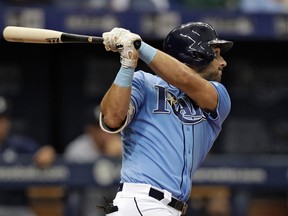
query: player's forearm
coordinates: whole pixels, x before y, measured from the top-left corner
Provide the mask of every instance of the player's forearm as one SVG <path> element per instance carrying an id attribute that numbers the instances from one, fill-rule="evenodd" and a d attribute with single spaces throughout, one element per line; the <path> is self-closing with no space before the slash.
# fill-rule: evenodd
<path id="1" fill-rule="evenodd" d="M 102 113 L 104 117 L 104 121 L 107 126 L 111 128 L 117 128 L 121 126 L 122 126 L 123 122 L 125 121 L 129 106 L 130 102 L 131 94 L 131 87 L 122 87 L 117 85 L 113 83 L 110 88 L 102 99 L 100 108 Z"/>
<path id="2" fill-rule="evenodd" d="M 161 51 L 157 51 L 157 53 L 149 65 L 153 71 L 166 81 L 172 85 L 180 89 L 188 95 L 192 99 L 202 108 L 209 110 L 215 110 L 217 104 L 218 98 L 217 93 L 215 89 L 210 82 L 204 79 L 195 71 L 184 64 L 180 62 L 174 58 L 166 54 Z"/>
<path id="3" fill-rule="evenodd" d="M 158 75 L 166 81 L 171 84 L 181 89 L 181 88 L 185 88 L 185 84 L 187 83 L 187 78 L 190 77 L 195 77 L 195 82 L 197 82 L 197 78 L 200 76 L 195 72 L 194 72 L 188 67 L 174 58 L 158 50 L 153 60 L 149 63 L 149 67 Z M 195 88 L 192 86 L 190 86 L 190 88 Z"/>

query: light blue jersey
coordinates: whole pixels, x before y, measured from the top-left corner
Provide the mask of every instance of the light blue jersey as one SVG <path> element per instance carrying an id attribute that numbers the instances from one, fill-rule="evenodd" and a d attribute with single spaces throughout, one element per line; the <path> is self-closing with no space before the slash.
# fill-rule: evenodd
<path id="1" fill-rule="evenodd" d="M 221 126 L 230 111 L 231 105 L 230 98 L 224 86 L 217 82 L 211 82 L 217 91 L 219 100 L 217 108 L 217 115 L 212 116 L 199 108 L 187 95 L 157 76 L 141 71 L 137 71 L 134 75 L 132 86 L 132 92 L 131 103 L 134 108 L 134 113 L 130 116 L 131 120 L 122 132 L 123 140 L 123 152 L 121 178 L 121 182 L 138 183 L 144 183 L 170 191 L 173 196 L 185 202 L 189 198 L 192 185 L 192 176 L 203 161 L 221 130 Z"/>

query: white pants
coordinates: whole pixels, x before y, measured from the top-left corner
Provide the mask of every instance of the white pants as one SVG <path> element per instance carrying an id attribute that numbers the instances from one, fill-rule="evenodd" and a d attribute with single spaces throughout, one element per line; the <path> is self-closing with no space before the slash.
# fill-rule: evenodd
<path id="1" fill-rule="evenodd" d="M 105 215 L 110 216 L 181 216 L 181 212 L 172 207 L 167 205 L 168 201 L 166 200 L 171 199 L 171 193 L 169 198 L 169 193 L 164 192 L 167 199 L 164 199 L 161 201 L 149 196 L 149 190 L 151 187 L 150 185 L 142 184 L 134 184 L 128 183 L 130 184 L 124 183 L 122 191 L 118 192 L 113 202 L 114 205 L 118 207 L 118 211 Z M 156 189 L 159 190 L 161 189 Z"/>

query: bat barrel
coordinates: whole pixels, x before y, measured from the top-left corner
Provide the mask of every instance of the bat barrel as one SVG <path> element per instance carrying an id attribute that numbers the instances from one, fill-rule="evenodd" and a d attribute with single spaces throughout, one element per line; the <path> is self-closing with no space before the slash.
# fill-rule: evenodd
<path id="1" fill-rule="evenodd" d="M 92 43 L 103 44 L 103 38 L 101 37 L 97 37 L 85 35 L 73 34 L 53 30 L 37 28 L 22 27 L 14 26 L 7 26 L 4 30 L 3 32 L 3 36 L 5 40 L 10 42 L 33 43 L 53 44 L 60 43 Z"/>
<path id="2" fill-rule="evenodd" d="M 59 39 L 62 33 L 62 32 L 51 30 L 24 27 L 12 26 L 6 26 L 3 32 L 3 36 L 6 41 L 12 42 L 33 43 L 52 43 L 50 42 L 59 43 Z"/>

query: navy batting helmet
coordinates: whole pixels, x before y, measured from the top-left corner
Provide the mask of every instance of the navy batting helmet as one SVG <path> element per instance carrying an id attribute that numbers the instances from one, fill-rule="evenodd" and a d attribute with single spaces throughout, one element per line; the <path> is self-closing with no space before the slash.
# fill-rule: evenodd
<path id="1" fill-rule="evenodd" d="M 222 53 L 226 52 L 233 46 L 233 42 L 225 40 L 220 40 L 216 31 L 210 24 L 202 22 L 192 22 L 185 24 L 183 24 L 175 28 L 169 33 L 165 39 L 163 48 L 166 53 L 172 56 L 182 62 L 188 65 L 199 67 L 204 66 L 208 64 L 213 60 L 215 56 L 213 51 L 210 45 L 216 45 L 220 48 Z"/>

